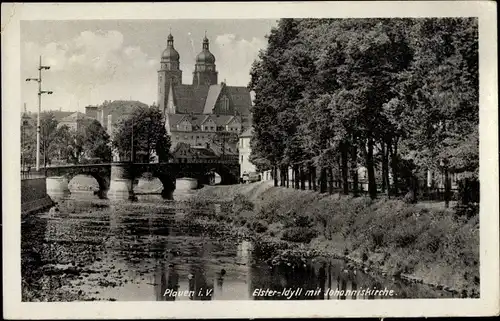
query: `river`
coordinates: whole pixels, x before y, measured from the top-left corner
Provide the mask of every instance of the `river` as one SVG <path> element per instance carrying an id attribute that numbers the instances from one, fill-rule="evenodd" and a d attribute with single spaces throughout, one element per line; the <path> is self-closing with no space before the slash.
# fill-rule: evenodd
<path id="1" fill-rule="evenodd" d="M 285 265 L 273 266 L 269 264 L 269 255 L 256 244 L 242 238 L 206 233 L 201 229 L 195 228 L 184 220 L 188 207 L 182 200 L 192 196 L 187 191 L 174 193 L 175 201 L 165 201 L 158 195 L 139 195 L 138 202 L 99 200 L 93 195 L 82 193 L 73 194 L 60 200 L 60 211 L 51 211 L 30 217 L 22 225 L 22 255 L 23 301 L 58 301 L 91 300 L 130 301 L 220 300 L 357 299 L 426 298 L 451 297 L 450 293 L 419 284 L 411 284 L 388 277 L 373 277 L 359 270 L 348 269 L 345 261 L 336 259 L 310 260 L 297 268 Z M 376 295 L 373 290 L 386 290 L 383 295 Z M 341 290 L 355 290 L 359 292 L 342 293 Z M 197 211 L 214 210 L 208 206 Z"/>

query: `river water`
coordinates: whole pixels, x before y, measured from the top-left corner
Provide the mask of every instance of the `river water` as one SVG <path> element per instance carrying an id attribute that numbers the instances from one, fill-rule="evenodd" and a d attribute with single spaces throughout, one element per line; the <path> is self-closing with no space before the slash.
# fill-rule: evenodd
<path id="1" fill-rule="evenodd" d="M 347 267 L 347 263 L 338 259 L 309 260 L 299 267 L 291 267 L 286 264 L 275 266 L 269 265 L 269 253 L 261 249 L 261 245 L 242 238 L 206 233 L 202 229 L 186 223 L 185 216 L 188 209 L 182 200 L 191 197 L 189 192 L 176 192 L 174 201 L 165 201 L 158 195 L 139 195 L 139 202 L 98 200 L 94 195 L 78 193 L 60 200 L 59 212 L 50 211 L 30 218 L 22 224 L 23 300 L 33 301 L 107 300 L 116 301 L 233 300 L 339 299 L 378 299 L 451 297 L 450 293 L 436 290 L 421 284 L 410 284 L 387 277 L 375 277 Z M 392 290 L 392 295 L 375 295 L 361 290 Z M 358 294 L 346 293 L 341 290 L 358 290 Z M 197 211 L 214 209 L 206 207 Z"/>

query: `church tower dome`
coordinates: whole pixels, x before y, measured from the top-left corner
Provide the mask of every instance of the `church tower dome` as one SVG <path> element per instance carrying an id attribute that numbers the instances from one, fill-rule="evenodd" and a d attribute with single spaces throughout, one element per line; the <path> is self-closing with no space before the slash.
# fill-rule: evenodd
<path id="1" fill-rule="evenodd" d="M 173 42 L 173 36 L 169 33 L 167 40 L 167 47 L 163 52 L 161 58 L 162 62 L 179 62 L 180 57 L 179 53 L 175 50 Z"/>
<path id="2" fill-rule="evenodd" d="M 212 85 L 217 84 L 217 77 L 218 73 L 216 70 L 215 60 L 215 56 L 210 52 L 209 47 L 209 41 L 205 34 L 202 44 L 202 51 L 196 56 L 195 70 L 193 73 L 193 85 L 199 86 L 202 85 Z"/>
<path id="3" fill-rule="evenodd" d="M 202 52 L 199 53 L 196 58 L 196 63 L 214 64 L 215 62 L 215 57 L 209 50 L 209 41 L 207 37 L 205 36 L 203 40 L 203 48 Z"/>

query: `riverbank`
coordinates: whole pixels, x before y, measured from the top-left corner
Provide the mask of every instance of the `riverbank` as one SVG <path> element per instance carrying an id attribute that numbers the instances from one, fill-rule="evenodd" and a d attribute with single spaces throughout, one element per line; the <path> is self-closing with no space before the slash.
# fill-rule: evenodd
<path id="1" fill-rule="evenodd" d="M 321 194 L 311 191 L 304 191 L 272 186 L 272 182 L 259 182 L 251 184 L 227 186 L 211 186 L 203 188 L 196 193 L 195 202 L 228 202 L 232 205 L 224 212 L 227 217 L 223 221 L 232 224 L 240 234 L 256 235 L 269 241 L 299 245 L 293 247 L 300 249 L 348 259 L 356 266 L 366 271 L 376 271 L 380 274 L 401 277 L 411 281 L 425 284 L 456 293 L 463 297 L 479 297 L 479 214 L 468 217 L 459 215 L 452 209 L 427 208 L 416 204 L 408 204 L 400 200 L 387 199 L 371 200 L 365 197 L 355 198 L 348 196 Z"/>

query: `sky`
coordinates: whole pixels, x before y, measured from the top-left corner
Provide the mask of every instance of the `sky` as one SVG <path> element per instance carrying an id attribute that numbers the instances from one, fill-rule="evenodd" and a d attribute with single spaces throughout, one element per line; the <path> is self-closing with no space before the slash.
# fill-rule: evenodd
<path id="1" fill-rule="evenodd" d="M 202 48 L 202 41 L 205 31 L 210 42 L 210 51 L 216 56 L 216 66 L 219 73 L 219 82 L 226 80 L 228 85 L 239 86 L 247 86 L 250 80 L 249 71 L 260 50 L 266 47 L 267 41 L 265 37 L 276 24 L 276 20 L 199 20 L 90 20 L 68 21 L 21 21 L 21 94 L 28 111 L 37 111 L 37 82 L 26 82 L 25 78 L 38 77 L 39 56 L 42 55 L 42 64 L 50 66 L 50 70 L 42 71 L 42 90 L 53 90 L 53 95 L 43 95 L 42 110 L 85 111 L 85 106 L 99 104 L 106 100 L 137 100 L 150 105 L 157 100 L 157 75 L 161 53 L 165 48 L 169 31 L 174 37 L 174 46 L 180 55 L 180 61 L 184 84 L 191 84 L 195 58 Z"/>

